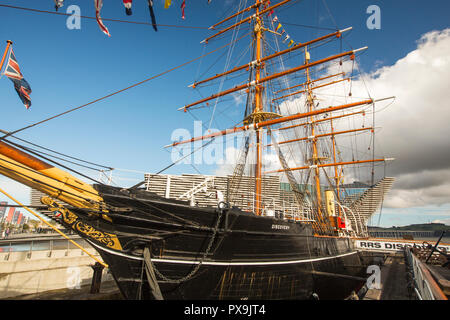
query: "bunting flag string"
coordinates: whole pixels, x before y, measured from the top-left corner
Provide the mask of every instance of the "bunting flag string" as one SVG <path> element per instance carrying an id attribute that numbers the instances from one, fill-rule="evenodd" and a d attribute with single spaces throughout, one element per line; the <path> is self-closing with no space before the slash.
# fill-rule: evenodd
<path id="1" fill-rule="evenodd" d="M 123 3 L 125 7 L 126 15 L 132 15 L 132 0 L 123 0 Z"/>
<path id="2" fill-rule="evenodd" d="M 290 39 L 290 40 L 288 43 L 288 47 L 289 47 L 296 43 L 287 33 L 280 22 L 279 21 L 278 17 L 275 15 L 272 20 L 272 23 L 275 25 L 278 21 L 278 24 L 276 28 L 275 29 L 276 32 L 278 32 L 278 30 L 282 28 L 280 35 L 282 35 L 286 34 L 283 39 L 282 42 L 285 43 Z"/>
<path id="3" fill-rule="evenodd" d="M 270 0 L 269 0 L 265 3 L 264 8 L 264 9 L 269 8 L 271 5 Z M 269 18 L 274 12 L 273 8 L 267 15 Z"/>
<path id="4" fill-rule="evenodd" d="M 8 61 L 4 70 L 3 75 L 7 76 L 13 83 L 15 89 L 27 110 L 31 107 L 31 100 L 30 95 L 32 91 L 30 86 L 24 78 L 22 74 L 13 50 L 11 46 L 9 53 Z"/>
<path id="5" fill-rule="evenodd" d="M 100 12 L 103 5 L 103 0 L 94 0 L 95 7 L 96 11 L 96 19 L 98 24 L 100 28 L 104 33 L 110 37 L 110 34 L 107 28 L 103 23 L 100 16 Z"/>

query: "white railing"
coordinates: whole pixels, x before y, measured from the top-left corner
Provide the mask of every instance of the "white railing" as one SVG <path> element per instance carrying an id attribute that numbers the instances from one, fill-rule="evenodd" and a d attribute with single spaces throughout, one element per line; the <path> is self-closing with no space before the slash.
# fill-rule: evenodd
<path id="1" fill-rule="evenodd" d="M 312 217 L 312 209 L 311 205 L 308 200 L 309 206 L 306 208 L 302 208 L 298 205 L 282 200 L 280 204 L 277 204 L 276 198 L 270 197 L 264 195 L 260 195 L 261 201 L 261 206 L 264 216 L 274 216 L 276 212 L 283 212 L 283 219 L 290 220 L 288 219 L 299 221 L 315 221 Z M 251 209 L 254 213 L 256 208 L 255 199 L 255 194 L 257 194 L 253 192 L 248 193 L 248 197 L 251 197 Z"/>

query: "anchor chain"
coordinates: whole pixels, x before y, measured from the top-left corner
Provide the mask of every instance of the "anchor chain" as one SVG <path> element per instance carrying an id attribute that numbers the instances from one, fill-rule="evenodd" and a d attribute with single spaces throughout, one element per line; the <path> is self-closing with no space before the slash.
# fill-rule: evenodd
<path id="1" fill-rule="evenodd" d="M 225 207 L 221 206 L 222 202 L 218 205 L 219 209 L 219 212 L 216 224 L 214 228 L 212 236 L 207 248 L 198 264 L 196 266 L 190 273 L 183 277 L 179 279 L 171 279 L 162 274 L 159 270 L 157 270 L 152 260 L 150 260 L 153 269 L 158 277 L 160 277 L 164 282 L 169 283 L 179 283 L 184 282 L 189 280 L 197 273 L 210 251 L 217 234 L 222 215 L 225 209 L 229 207 L 227 203 Z"/>

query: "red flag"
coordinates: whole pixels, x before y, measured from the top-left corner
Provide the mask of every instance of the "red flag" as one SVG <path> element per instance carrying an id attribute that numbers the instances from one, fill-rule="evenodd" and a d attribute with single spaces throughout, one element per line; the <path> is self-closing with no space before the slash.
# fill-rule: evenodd
<path id="1" fill-rule="evenodd" d="M 132 15 L 132 0 L 123 0 L 123 2 L 126 12 L 127 15 Z"/>
<path id="2" fill-rule="evenodd" d="M 185 19 L 185 10 L 184 12 L 185 8 L 185 0 L 183 0 L 182 4 L 181 5 L 182 15 L 182 19 Z"/>
<path id="3" fill-rule="evenodd" d="M 100 28 L 106 35 L 110 36 L 109 32 L 107 28 L 103 23 L 100 16 L 100 11 L 102 7 L 103 3 L 103 0 L 94 0 L 96 11 L 96 19 L 98 24 Z"/>
<path id="4" fill-rule="evenodd" d="M 270 0 L 269 1 L 268 0 L 264 6 L 264 9 L 268 8 L 269 6 L 270 8 Z M 271 10 L 268 14 L 267 16 L 269 16 L 273 14 L 274 12 L 274 10 Z"/>

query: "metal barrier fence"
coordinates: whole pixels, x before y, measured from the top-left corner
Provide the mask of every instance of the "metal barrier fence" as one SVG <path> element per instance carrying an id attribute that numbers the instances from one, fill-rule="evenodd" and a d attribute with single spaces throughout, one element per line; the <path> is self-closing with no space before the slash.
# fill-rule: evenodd
<path id="1" fill-rule="evenodd" d="M 446 296 L 442 292 L 425 265 L 415 256 L 410 248 L 405 248 L 405 256 L 409 269 L 410 274 L 411 272 L 414 290 L 419 300 L 447 300 Z"/>
<path id="2" fill-rule="evenodd" d="M 78 249 L 69 240 L 63 239 L 6 239 L 0 240 L 0 253 L 23 252 L 28 252 L 28 256 L 31 256 L 32 252 L 39 251 L 48 251 L 50 256 L 53 250 L 66 250 L 66 255 L 68 255 L 69 250 L 74 249 Z M 76 242 L 83 247 L 89 248 L 90 246 L 86 241 L 80 238 L 75 238 L 70 240 L 76 241 Z"/>

